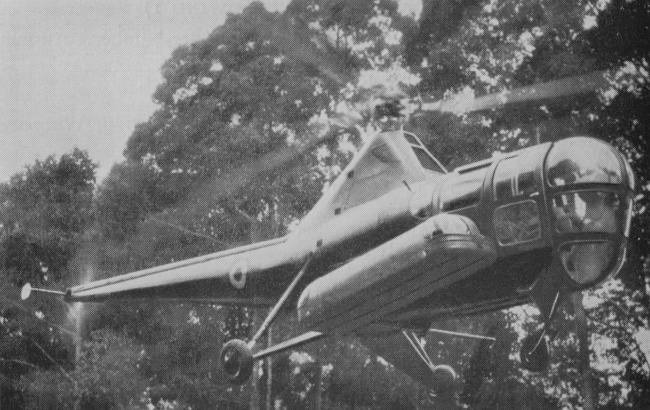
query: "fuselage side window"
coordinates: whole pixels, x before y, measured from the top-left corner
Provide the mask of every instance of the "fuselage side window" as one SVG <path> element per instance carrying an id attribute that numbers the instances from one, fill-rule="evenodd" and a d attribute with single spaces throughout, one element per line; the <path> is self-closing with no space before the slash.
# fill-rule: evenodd
<path id="1" fill-rule="evenodd" d="M 428 170 L 440 173 L 446 173 L 446 171 L 430 153 L 426 149 L 420 140 L 413 134 L 404 132 L 404 136 L 406 140 L 409 144 L 413 150 L 418 160 L 423 167 Z"/>
<path id="2" fill-rule="evenodd" d="M 541 238 L 541 226 L 538 207 L 536 202 L 532 200 L 525 200 L 525 201 L 505 205 L 496 209 L 494 213 L 494 223 L 498 241 L 502 245 L 513 245 L 521 243 L 533 241 Z"/>
<path id="3" fill-rule="evenodd" d="M 421 165 L 426 169 L 440 173 L 444 173 L 438 164 L 428 154 L 424 149 L 417 147 L 412 147 L 412 148 L 416 155 Z"/>
<path id="4" fill-rule="evenodd" d="M 495 198 L 498 200 L 506 199 L 523 195 L 528 195 L 536 191 L 535 176 L 535 162 L 530 160 L 525 156 L 518 156 L 504 159 L 497 165 L 494 179 Z"/>

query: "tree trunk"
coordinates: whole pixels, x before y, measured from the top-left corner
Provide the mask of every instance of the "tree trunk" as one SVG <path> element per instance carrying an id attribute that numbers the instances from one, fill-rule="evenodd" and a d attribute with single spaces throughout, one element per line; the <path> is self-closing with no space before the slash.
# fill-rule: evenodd
<path id="1" fill-rule="evenodd" d="M 586 314 L 582 302 L 582 292 L 574 292 L 571 296 L 575 318 L 576 334 L 578 341 L 578 369 L 580 376 L 580 382 L 581 394 L 583 398 L 583 408 L 586 410 L 595 410 L 595 405 L 593 383 L 591 375 L 589 340 L 589 334 Z"/>
<path id="2" fill-rule="evenodd" d="M 260 402 L 259 381 L 258 376 L 261 365 L 261 361 L 255 361 L 253 367 L 253 371 L 250 382 L 250 387 L 249 406 L 250 410 L 260 410 Z M 257 310 L 252 311 L 253 317 L 252 323 L 253 323 L 252 329 L 256 329 L 259 325 L 259 311 Z"/>
<path id="3" fill-rule="evenodd" d="M 273 409 L 272 380 L 272 360 L 271 355 L 265 359 L 266 369 L 266 392 L 265 409 L 269 410 Z M 273 327 L 274 326 L 270 325 L 267 331 L 267 347 L 271 347 L 273 342 Z"/>
<path id="4" fill-rule="evenodd" d="M 260 406 L 259 375 L 259 371 L 262 365 L 261 361 L 255 360 L 253 367 L 253 371 L 250 383 L 251 383 L 250 406 L 250 410 L 259 410 Z M 261 240 L 261 223 L 252 217 L 250 219 L 250 239 L 251 243 L 255 243 Z M 259 310 L 252 311 L 254 316 L 252 330 L 256 331 L 261 324 Z"/>
<path id="5" fill-rule="evenodd" d="M 322 398 L 321 394 L 322 384 L 322 367 L 319 361 L 316 359 L 316 377 L 314 391 L 314 402 L 313 406 L 314 410 L 321 410 L 322 406 Z"/>

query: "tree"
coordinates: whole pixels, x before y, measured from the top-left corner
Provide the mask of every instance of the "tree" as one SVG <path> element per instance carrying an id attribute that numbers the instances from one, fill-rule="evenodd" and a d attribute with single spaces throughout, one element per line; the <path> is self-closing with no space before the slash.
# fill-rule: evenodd
<path id="1" fill-rule="evenodd" d="M 125 148 L 126 162 L 116 165 L 96 196 L 98 223 L 93 232 L 96 278 L 161 264 L 246 243 L 253 237 L 265 238 L 284 234 L 316 201 L 324 187 L 339 173 L 361 139 L 352 133 L 331 138 L 308 153 L 277 160 L 272 154 L 307 145 L 323 120 L 356 109 L 354 104 L 375 99 L 381 87 L 439 98 L 459 93 L 458 99 L 605 69 L 610 71 L 612 87 L 597 95 L 507 107 L 467 115 L 429 113 L 411 119 L 404 127 L 416 131 L 443 162 L 452 168 L 493 154 L 584 132 L 614 143 L 629 157 L 638 177 L 637 208 L 631 235 L 631 260 L 617 289 L 607 288 L 598 306 L 587 309 L 595 339 L 614 342 L 618 348 L 605 349 L 606 356 L 619 367 L 615 374 L 600 368 L 603 351 L 594 351 L 591 357 L 601 407 L 643 406 L 649 372 L 637 348 L 630 342 L 639 329 L 648 328 L 648 296 L 644 289 L 648 277 L 647 160 L 648 56 L 647 31 L 648 6 L 640 1 L 591 4 L 583 1 L 426 1 L 419 23 L 398 14 L 395 1 L 382 1 L 294 0 L 284 13 L 268 13 L 259 2 L 232 16 L 204 40 L 178 48 L 162 68 L 163 81 L 153 96 L 159 107 L 147 122 L 137 125 Z M 242 407 L 247 403 L 243 390 L 229 389 L 213 367 L 215 347 L 239 330 L 246 334 L 246 312 L 184 304 L 167 308 L 150 304 L 104 304 L 87 320 L 87 332 L 107 327 L 144 349 L 139 375 L 150 380 L 149 400 L 199 408 L 216 403 Z M 493 347 L 430 337 L 440 360 L 463 370 L 465 388 L 458 402 L 477 408 L 509 407 L 551 408 L 566 396 L 570 405 L 579 405 L 573 328 L 562 328 L 554 344 L 554 373 L 534 376 L 511 363 L 509 357 L 518 347 L 519 328 L 528 331 L 535 324 L 509 311 L 450 323 L 454 328 L 477 333 L 495 323 L 505 328 L 501 343 Z M 356 345 L 349 349 L 345 340 L 317 347 L 318 357 L 328 357 L 325 395 L 332 403 L 374 405 L 410 397 L 415 386 Z M 279 385 L 272 388 L 287 406 L 305 406 L 317 366 L 310 360 L 299 363 L 289 357 L 276 361 Z M 31 232 L 13 229 L 7 258 L 19 280 L 42 277 L 43 252 Z M 45 262 L 49 271 L 63 272 L 64 258 Z M 622 402 L 615 395 L 628 388 L 635 392 Z M 231 323 L 225 332 L 213 324 L 226 319 Z M 282 335 L 287 337 L 294 328 L 291 321 Z M 572 312 L 561 311 L 562 319 L 571 320 Z M 363 126 L 371 122 L 370 114 L 363 113 Z"/>
<path id="2" fill-rule="evenodd" d="M 450 7 L 449 2 L 433 0 L 425 3 L 418 32 L 407 40 L 407 60 L 414 70 L 421 70 L 422 80 L 418 87 L 422 93 L 437 96 L 460 92 L 460 98 L 469 97 L 601 70 L 608 70 L 611 87 L 594 94 L 517 106 L 504 107 L 463 116 L 433 114 L 422 116 L 411 126 L 431 132 L 428 142 L 436 153 L 441 151 L 443 160 L 454 165 L 466 162 L 467 158 L 454 158 L 455 151 L 473 152 L 477 155 L 489 156 L 492 151 L 507 151 L 532 144 L 578 134 L 587 134 L 613 143 L 628 157 L 637 177 L 636 208 L 630 239 L 629 261 L 617 285 L 605 287 L 609 291 L 600 296 L 601 303 L 592 304 L 588 311 L 590 328 L 598 345 L 611 343 L 619 348 L 593 350 L 591 356 L 592 373 L 596 378 L 599 406 L 644 406 L 634 395 L 627 401 L 619 401 L 621 389 L 644 392 L 643 381 L 647 380 L 649 370 L 633 337 L 640 330 L 648 328 L 648 295 L 645 289 L 648 275 L 648 199 L 647 116 L 649 43 L 647 33 L 648 5 L 642 1 L 599 3 L 577 1 L 563 2 L 456 2 Z M 556 339 L 554 361 L 558 374 L 532 378 L 527 374 L 509 373 L 519 379 L 535 381 L 545 386 L 546 395 L 571 398 L 567 401 L 579 406 L 577 379 L 572 378 L 577 364 L 573 328 L 566 328 Z M 561 320 L 573 321 L 573 315 L 569 310 L 560 314 Z M 449 24 L 424 24 L 443 19 Z"/>
<path id="3" fill-rule="evenodd" d="M 71 153 L 62 155 L 59 159 L 51 156 L 44 161 L 38 161 L 24 172 L 14 175 L 8 183 L 0 187 L 0 195 L 4 199 L 0 215 L 2 222 L 2 266 L 13 282 L 19 285 L 31 281 L 38 283 L 47 278 L 54 282 L 64 279 L 67 266 L 82 238 L 86 227 L 92 221 L 93 215 L 92 201 L 95 179 L 94 173 L 96 166 L 83 151 L 76 149 Z"/>
<path id="4" fill-rule="evenodd" d="M 0 212 L 1 233 L 0 242 L 0 283 L 4 292 L 0 304 L 0 321 L 2 325 L 0 336 L 0 366 L 2 397 L 0 405 L 21 409 L 24 398 L 17 386 L 20 377 L 35 369 L 63 372 L 70 368 L 72 356 L 69 347 L 67 311 L 51 299 L 35 298 L 36 309 L 26 306 L 18 301 L 16 287 L 28 282 L 38 285 L 56 287 L 75 280 L 72 264 L 76 252 L 82 244 L 86 226 L 92 222 L 94 215 L 92 200 L 95 180 L 94 173 L 96 166 L 89 158 L 86 152 L 77 149 L 58 158 L 51 156 L 28 167 L 0 187 L 0 197 L 2 201 Z"/>
<path id="5" fill-rule="evenodd" d="M 26 393 L 26 409 L 87 409 L 140 408 L 150 403 L 150 398 L 146 393 L 144 381 L 139 376 L 138 364 L 141 356 L 141 347 L 122 337 L 108 332 L 96 332 L 83 346 L 83 356 L 78 359 L 75 369 L 62 375 L 60 369 L 39 370 L 24 376 L 21 383 Z"/>

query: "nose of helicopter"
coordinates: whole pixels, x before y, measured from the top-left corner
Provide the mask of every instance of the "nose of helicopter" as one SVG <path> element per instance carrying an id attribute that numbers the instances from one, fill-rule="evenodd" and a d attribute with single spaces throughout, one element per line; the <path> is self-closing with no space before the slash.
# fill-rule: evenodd
<path id="1" fill-rule="evenodd" d="M 605 242 L 589 242 L 578 244 L 569 244 L 565 245 L 560 248 L 560 258 L 563 266 L 566 272 L 573 281 L 579 284 L 589 284 L 597 282 L 603 274 L 608 270 L 609 266 L 613 259 L 613 247 L 611 243 Z"/>
<path id="2" fill-rule="evenodd" d="M 582 288 L 590 286 L 618 273 L 623 262 L 630 225 L 634 177 L 628 163 L 615 148 L 596 139 L 584 137 L 574 137 L 556 142 L 550 150 L 545 163 L 545 171 L 549 193 L 553 233 L 557 256 L 563 269 L 574 288 Z"/>

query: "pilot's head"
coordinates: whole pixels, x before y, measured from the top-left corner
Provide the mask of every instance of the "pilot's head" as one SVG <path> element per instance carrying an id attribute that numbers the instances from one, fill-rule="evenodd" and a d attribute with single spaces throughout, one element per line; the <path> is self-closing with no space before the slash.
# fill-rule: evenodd
<path id="1" fill-rule="evenodd" d="M 611 233 L 616 232 L 618 228 L 617 214 L 620 210 L 620 201 L 617 195 L 612 192 L 600 191 L 582 191 L 578 192 L 573 192 L 557 196 L 554 200 L 553 209 L 556 221 L 556 229 L 560 233 L 597 232 Z"/>

